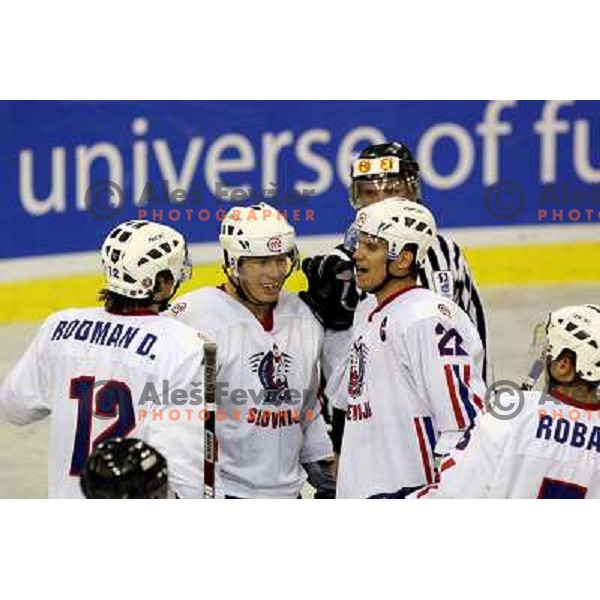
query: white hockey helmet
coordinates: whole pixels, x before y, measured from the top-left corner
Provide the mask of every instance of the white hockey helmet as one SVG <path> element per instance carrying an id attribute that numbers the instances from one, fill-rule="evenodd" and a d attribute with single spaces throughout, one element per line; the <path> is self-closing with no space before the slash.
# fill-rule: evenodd
<path id="1" fill-rule="evenodd" d="M 590 382 L 600 381 L 600 305 L 589 304 L 585 305 L 570 306 L 559 309 L 551 313 L 549 319 L 546 330 L 547 338 L 547 355 L 553 360 L 557 359 L 565 349 L 570 350 L 576 355 L 576 369 L 580 378 Z"/>
<path id="2" fill-rule="evenodd" d="M 247 207 L 238 207 L 230 209 L 222 222 L 219 240 L 223 253 L 223 263 L 226 270 L 230 269 L 237 278 L 239 274 L 238 268 L 240 257 L 263 257 L 283 255 L 288 255 L 291 261 L 290 272 L 297 266 L 299 253 L 296 244 L 294 229 L 277 209 L 261 201 L 260 204 Z"/>
<path id="3" fill-rule="evenodd" d="M 384 240 L 388 243 L 388 260 L 395 260 L 406 245 L 411 244 L 416 246 L 416 263 L 420 266 L 424 263 L 429 249 L 437 235 L 437 229 L 434 217 L 428 209 L 422 205 L 403 198 L 393 197 L 381 201 L 361 209 L 357 213 L 354 223 L 348 232 L 345 244 L 349 251 L 354 252 L 358 245 L 358 237 L 361 232 Z"/>
<path id="4" fill-rule="evenodd" d="M 176 284 L 191 278 L 191 267 L 186 242 L 183 236 L 173 228 L 162 224 L 140 220 L 133 220 L 122 223 L 112 230 L 104 241 L 101 252 L 102 262 L 105 268 L 107 288 L 111 291 L 130 298 L 141 299 L 152 297 L 157 274 L 163 271 L 170 271 Z"/>

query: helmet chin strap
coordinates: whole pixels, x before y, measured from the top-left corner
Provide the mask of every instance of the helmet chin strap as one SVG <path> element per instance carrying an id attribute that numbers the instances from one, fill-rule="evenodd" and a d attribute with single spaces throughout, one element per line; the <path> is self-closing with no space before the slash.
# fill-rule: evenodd
<path id="1" fill-rule="evenodd" d="M 226 275 L 229 281 L 234 288 L 237 294 L 241 300 L 250 304 L 257 307 L 265 307 L 274 306 L 277 302 L 277 300 L 270 302 L 264 302 L 258 301 L 250 296 L 243 288 L 239 276 L 237 281 L 231 276 L 228 270 L 224 269 Z"/>
<path id="2" fill-rule="evenodd" d="M 227 256 L 225 253 L 225 263 L 221 266 L 228 280 L 241 300 L 250 304 L 256 307 L 272 307 L 276 305 L 278 300 L 271 302 L 261 302 L 252 297 L 247 291 L 243 289 L 239 275 L 234 278 L 231 273 L 229 268 L 226 266 L 227 262 Z M 281 287 L 283 287 L 283 285 L 291 275 L 294 269 L 294 265 L 293 264 L 288 273 L 284 278 Z"/>
<path id="3" fill-rule="evenodd" d="M 386 275 L 382 282 L 374 288 L 367 293 L 374 294 L 379 292 L 390 282 L 394 280 L 402 280 L 406 279 L 410 277 L 409 271 L 404 275 L 400 276 L 396 275 L 391 275 L 389 270 L 389 266 L 392 261 L 388 260 L 386 263 Z"/>

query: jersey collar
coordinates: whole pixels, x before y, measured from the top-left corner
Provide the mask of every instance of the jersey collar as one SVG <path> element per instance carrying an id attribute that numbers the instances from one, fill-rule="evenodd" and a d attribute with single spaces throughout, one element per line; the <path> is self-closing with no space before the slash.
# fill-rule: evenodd
<path id="1" fill-rule="evenodd" d="M 368 316 L 368 321 L 371 322 L 372 318 L 386 306 L 400 296 L 410 291 L 420 287 L 420 286 L 415 285 L 410 287 L 409 287 L 394 293 L 384 299 L 382 303 L 377 306 Z"/>
<path id="2" fill-rule="evenodd" d="M 550 395 L 560 401 L 560 402 L 586 411 L 591 410 L 597 411 L 600 410 L 600 403 L 582 402 L 567 396 L 563 394 L 557 390 L 553 390 Z"/>
<path id="3" fill-rule="evenodd" d="M 265 332 L 271 332 L 273 328 L 274 324 L 274 306 L 270 306 L 268 311 L 263 320 L 259 320 L 250 310 L 250 309 L 238 300 L 230 295 L 225 288 L 225 284 L 222 284 L 216 287 L 225 294 L 231 300 L 237 303 L 237 304 L 241 304 L 243 308 L 247 310 L 248 314 L 251 316 L 253 321 L 259 321 Z"/>
<path id="4" fill-rule="evenodd" d="M 112 312 L 107 310 L 107 312 L 112 315 L 126 317 L 149 316 L 158 316 L 159 313 L 148 309 L 137 309 L 130 312 L 124 313 L 120 313 Z"/>

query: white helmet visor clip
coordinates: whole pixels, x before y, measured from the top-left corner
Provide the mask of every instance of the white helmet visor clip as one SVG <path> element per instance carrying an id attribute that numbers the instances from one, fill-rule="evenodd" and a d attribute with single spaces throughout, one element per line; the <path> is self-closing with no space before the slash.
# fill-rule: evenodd
<path id="1" fill-rule="evenodd" d="M 355 253 L 358 248 L 359 242 L 360 231 L 357 226 L 354 224 L 352 224 L 345 233 L 343 244 L 345 249 L 352 255 Z"/>
<path id="2" fill-rule="evenodd" d="M 178 282 L 179 283 L 186 281 L 191 280 L 193 272 L 193 267 L 187 243 L 185 245 L 185 250 L 179 277 Z"/>

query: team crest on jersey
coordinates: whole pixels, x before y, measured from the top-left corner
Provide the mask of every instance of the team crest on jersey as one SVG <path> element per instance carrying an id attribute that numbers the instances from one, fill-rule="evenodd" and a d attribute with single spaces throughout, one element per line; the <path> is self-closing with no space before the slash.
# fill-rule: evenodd
<path id="1" fill-rule="evenodd" d="M 184 302 L 180 302 L 171 307 L 170 312 L 174 315 L 172 316 L 176 316 L 182 313 L 186 310 L 187 304 Z"/>
<path id="2" fill-rule="evenodd" d="M 445 305 L 443 304 L 439 304 L 438 306 L 438 310 L 439 310 L 441 314 L 448 318 L 451 318 L 452 316 L 450 309 Z"/>
<path id="3" fill-rule="evenodd" d="M 434 271 L 432 274 L 433 279 L 434 289 L 437 293 L 446 297 L 452 299 L 454 295 L 454 284 L 452 276 L 451 271 L 446 270 L 444 271 Z"/>
<path id="4" fill-rule="evenodd" d="M 362 393 L 366 367 L 366 358 L 368 353 L 368 349 L 362 340 L 362 336 L 353 342 L 351 351 L 349 377 L 348 392 L 351 398 L 358 398 Z"/>
<path id="5" fill-rule="evenodd" d="M 269 404 L 279 406 L 284 402 L 289 401 L 291 397 L 288 382 L 287 375 L 290 369 L 292 362 L 292 357 L 278 348 L 277 344 L 274 343 L 272 348 L 268 353 L 261 352 L 251 355 L 250 362 L 253 372 L 257 373 L 262 386 L 265 390 L 265 395 L 263 404 Z"/>

